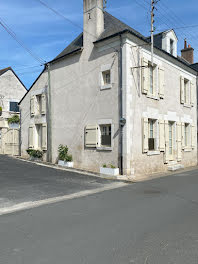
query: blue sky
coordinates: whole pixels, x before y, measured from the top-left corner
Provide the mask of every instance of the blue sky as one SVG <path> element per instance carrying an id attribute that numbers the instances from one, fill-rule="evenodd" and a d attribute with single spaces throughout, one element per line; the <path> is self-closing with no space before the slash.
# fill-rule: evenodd
<path id="1" fill-rule="evenodd" d="M 17 37 L 23 41 L 23 43 L 41 58 L 46 61 L 53 59 L 59 53 L 81 32 L 81 29 L 62 19 L 43 6 L 36 0 L 0 0 L 0 18 L 16 33 Z M 186 1 L 176 0 L 161 0 L 157 5 L 158 9 L 156 12 L 155 21 L 156 33 L 171 28 L 175 28 L 179 41 L 178 49 L 183 48 L 183 41 L 185 37 L 195 50 L 195 61 L 198 61 L 198 27 L 180 28 L 185 26 L 198 25 L 198 5 L 197 0 L 190 0 Z M 0 26 L 0 69 L 11 65 L 28 89 L 38 76 L 42 69 L 38 62 L 27 53 L 16 41 L 12 39 L 4 29 Z M 107 11 L 132 27 L 141 33 L 147 36 L 150 34 L 150 8 L 149 6 L 150 0 L 107 0 Z M 43 0 L 43 1 L 63 14 L 75 23 L 82 27 L 83 25 L 83 17 L 82 13 L 83 5 L 83 0 Z"/>

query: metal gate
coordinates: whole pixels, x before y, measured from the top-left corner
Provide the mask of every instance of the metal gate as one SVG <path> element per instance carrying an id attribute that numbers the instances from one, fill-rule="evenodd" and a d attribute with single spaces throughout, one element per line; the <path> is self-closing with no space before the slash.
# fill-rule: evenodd
<path id="1" fill-rule="evenodd" d="M 6 133 L 5 134 L 5 149 L 4 154 L 15 156 L 18 156 L 20 153 L 19 148 L 19 144 L 20 136 L 19 138 L 20 133 L 19 129 L 8 129 Z"/>

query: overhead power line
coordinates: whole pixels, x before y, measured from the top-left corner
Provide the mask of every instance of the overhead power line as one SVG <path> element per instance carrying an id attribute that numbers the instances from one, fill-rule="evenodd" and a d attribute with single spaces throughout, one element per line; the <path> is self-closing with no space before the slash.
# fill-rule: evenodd
<path id="1" fill-rule="evenodd" d="M 6 24 L 7 23 L 3 22 L 2 18 L 0 16 L 0 24 L 11 37 L 24 49 L 27 50 L 25 51 L 29 53 L 29 55 L 30 55 L 37 61 L 42 65 L 45 64 L 45 61 L 38 56 L 27 47 L 16 35 Z"/>

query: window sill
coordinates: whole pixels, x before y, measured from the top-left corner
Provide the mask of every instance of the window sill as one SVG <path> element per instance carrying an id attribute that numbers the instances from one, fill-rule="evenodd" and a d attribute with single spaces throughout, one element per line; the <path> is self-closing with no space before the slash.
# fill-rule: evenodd
<path id="1" fill-rule="evenodd" d="M 189 108 L 191 108 L 191 105 L 187 104 L 184 103 L 184 105 L 183 103 L 184 107 Z"/>
<path id="2" fill-rule="evenodd" d="M 104 85 L 100 87 L 100 91 L 101 90 L 111 89 L 112 88 L 112 84 L 106 84 L 108 85 Z"/>
<path id="3" fill-rule="evenodd" d="M 148 97 L 146 98 L 155 99 L 153 100 L 158 100 L 159 101 L 161 99 L 157 96 L 152 95 L 150 94 L 145 95 Z"/>
<path id="4" fill-rule="evenodd" d="M 188 147 L 187 146 L 184 150 L 184 152 L 191 152 L 192 150 L 192 148 Z"/>
<path id="5" fill-rule="evenodd" d="M 160 151 L 148 151 L 147 154 L 147 156 L 158 155 L 160 155 Z"/>
<path id="6" fill-rule="evenodd" d="M 104 147 L 100 146 L 102 147 L 97 147 L 97 150 L 102 151 L 112 151 L 114 149 L 111 147 Z"/>

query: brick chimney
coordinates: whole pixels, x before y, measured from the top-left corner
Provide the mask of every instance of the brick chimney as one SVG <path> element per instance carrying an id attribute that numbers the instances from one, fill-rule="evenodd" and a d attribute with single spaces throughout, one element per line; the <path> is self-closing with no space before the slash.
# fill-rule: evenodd
<path id="1" fill-rule="evenodd" d="M 194 49 L 190 46 L 192 45 L 188 45 L 187 47 L 187 41 L 185 38 L 184 43 L 184 49 L 181 50 L 181 57 L 187 61 L 191 64 L 195 63 L 194 62 Z"/>
<path id="2" fill-rule="evenodd" d="M 87 45 L 89 46 L 90 44 L 97 40 L 97 39 L 104 30 L 104 17 L 103 4 L 103 0 L 83 0 L 84 21 L 84 25 L 83 29 L 84 29 L 83 35 L 84 43 L 84 47 L 87 47 Z"/>

